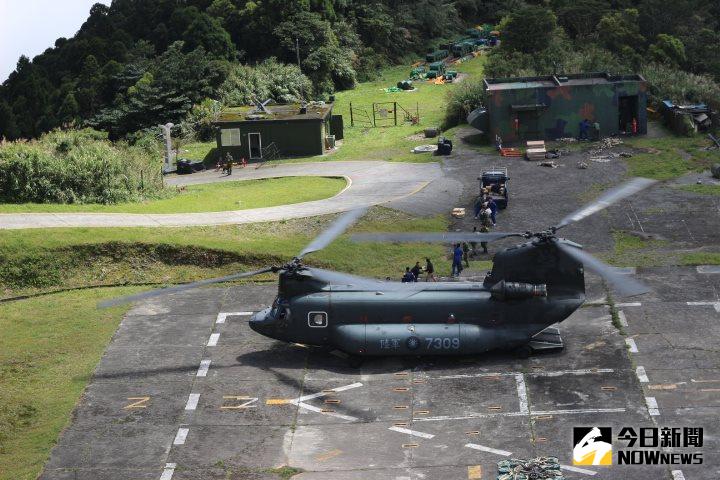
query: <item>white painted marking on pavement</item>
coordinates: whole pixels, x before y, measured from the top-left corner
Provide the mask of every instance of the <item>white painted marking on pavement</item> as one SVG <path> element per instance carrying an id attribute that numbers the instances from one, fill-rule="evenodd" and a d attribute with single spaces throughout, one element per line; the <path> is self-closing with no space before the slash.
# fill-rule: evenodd
<path id="1" fill-rule="evenodd" d="M 630 302 L 628 303 L 619 303 L 614 306 L 621 308 L 628 307 L 639 307 L 643 304 L 640 302 Z"/>
<path id="2" fill-rule="evenodd" d="M 521 373 L 515 375 L 516 384 L 517 388 L 517 392 L 519 400 L 520 413 L 529 413 L 528 401 L 527 394 L 526 384 L 525 383 L 523 374 Z"/>
<path id="3" fill-rule="evenodd" d="M 477 444 L 469 443 L 465 445 L 465 447 L 481 451 L 486 451 L 484 452 L 492 453 L 503 456 L 508 456 L 512 455 L 512 452 L 496 449 L 481 445 Z"/>
<path id="4" fill-rule="evenodd" d="M 655 398 L 656 397 L 645 397 L 646 403 L 648 410 L 649 414 L 652 416 L 656 416 L 660 415 L 660 413 L 657 402 Z"/>
<path id="5" fill-rule="evenodd" d="M 174 473 L 174 471 L 176 467 L 176 463 L 166 463 L 165 467 L 161 475 L 160 480 L 172 480 L 172 477 Z"/>
<path id="6" fill-rule="evenodd" d="M 674 470 L 670 472 L 672 473 L 673 480 L 685 480 L 685 478 L 683 472 L 680 470 Z"/>
<path id="7" fill-rule="evenodd" d="M 588 369 L 562 370 L 558 371 L 541 371 L 524 373 L 525 375 L 555 377 L 565 375 L 580 375 L 602 373 L 614 373 L 613 369 L 590 368 Z M 432 377 L 432 376 L 421 377 L 428 380 L 447 380 L 471 378 L 496 377 L 503 376 L 515 376 L 521 373 L 519 372 L 507 372 L 505 373 L 495 372 L 493 373 L 461 374 L 441 376 Z"/>
<path id="8" fill-rule="evenodd" d="M 625 341 L 631 353 L 638 353 L 638 349 L 634 339 L 631 338 L 627 338 Z"/>
<path id="9" fill-rule="evenodd" d="M 212 333 L 207 344 L 207 346 L 216 346 L 218 342 L 220 335 L 220 333 Z"/>
<path id="10" fill-rule="evenodd" d="M 636 267 L 611 267 L 615 272 L 620 274 L 635 275 L 636 273 Z"/>
<path id="11" fill-rule="evenodd" d="M 713 274 L 720 274 L 720 266 L 716 265 L 699 265 L 696 267 L 698 273 Z"/>
<path id="12" fill-rule="evenodd" d="M 394 426 L 389 428 L 389 430 L 410 435 L 422 438 L 428 439 L 432 439 L 435 435 L 408 429 L 400 427 Z"/>
<path id="13" fill-rule="evenodd" d="M 289 400 L 288 403 L 292 403 L 294 404 L 321 397 L 328 395 L 329 392 L 340 392 L 356 388 L 363 386 L 363 383 L 357 382 L 352 384 L 323 391 L 313 394 L 302 396 L 295 399 Z"/>
<path id="14" fill-rule="evenodd" d="M 713 306 L 715 310 L 719 313 L 720 313 L 720 302 L 706 301 L 694 301 L 692 302 L 686 302 L 688 306 Z"/>
<path id="15" fill-rule="evenodd" d="M 597 472 L 590 470 L 572 466 L 564 465 L 560 465 L 560 468 L 564 470 L 580 473 L 593 476 L 597 474 Z"/>
<path id="16" fill-rule="evenodd" d="M 621 310 L 619 311 L 618 312 L 618 318 L 621 325 L 621 326 L 626 327 L 628 326 L 627 318 L 622 310 Z"/>
<path id="17" fill-rule="evenodd" d="M 476 418 L 509 417 L 525 416 L 529 415 L 528 413 L 516 412 L 501 412 L 497 413 L 472 413 L 462 416 L 442 416 L 418 418 L 414 418 L 412 422 L 438 421 L 459 420 L 464 420 Z M 531 416 L 558 415 L 578 414 L 597 413 L 622 413 L 627 410 L 624 408 L 593 408 L 589 409 L 574 409 L 560 410 L 538 411 L 533 411 Z"/>
<path id="18" fill-rule="evenodd" d="M 179 428 L 173 443 L 175 445 L 182 445 L 185 443 L 189 430 L 188 428 Z"/>
<path id="19" fill-rule="evenodd" d="M 638 366 L 636 369 L 636 375 L 641 383 L 649 383 L 649 379 L 643 366 Z"/>
<path id="20" fill-rule="evenodd" d="M 200 366 L 197 372 L 196 376 L 199 377 L 205 377 L 207 374 L 211 364 L 211 360 L 207 359 L 205 359 L 201 361 Z"/>
<path id="21" fill-rule="evenodd" d="M 195 410 L 197 407 L 200 396 L 200 394 L 196 393 L 191 393 L 189 396 L 188 400 L 185 407 L 185 410 Z"/>
<path id="22" fill-rule="evenodd" d="M 245 311 L 247 312 L 224 312 L 218 313 L 216 321 L 216 323 L 220 324 L 225 323 L 227 317 L 230 316 L 248 316 L 253 314 L 255 312 L 249 312 Z"/>
<path id="23" fill-rule="evenodd" d="M 325 396 L 332 392 L 340 392 L 364 386 L 360 381 L 352 384 L 323 391 L 289 400 L 288 403 L 298 406 L 298 407 L 333 417 L 351 421 L 357 421 L 358 418 L 333 412 L 324 411 L 322 409 L 306 403 L 304 403 L 305 401 Z"/>
<path id="24" fill-rule="evenodd" d="M 293 403 L 301 408 L 309 410 L 318 413 L 349 421 L 357 421 L 358 418 L 333 412 L 324 411 L 320 408 L 303 402 Z"/>

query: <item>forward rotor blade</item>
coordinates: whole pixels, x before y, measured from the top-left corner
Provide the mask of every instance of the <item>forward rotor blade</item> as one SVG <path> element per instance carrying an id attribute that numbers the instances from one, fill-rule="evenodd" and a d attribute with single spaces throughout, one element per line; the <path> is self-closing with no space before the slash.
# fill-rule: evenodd
<path id="1" fill-rule="evenodd" d="M 571 223 L 579 221 L 610 206 L 615 203 L 640 191 L 657 182 L 646 178 L 637 177 L 607 191 L 597 199 L 578 210 L 565 217 L 559 224 L 555 226 L 555 230 L 559 229 Z"/>
<path id="2" fill-rule="evenodd" d="M 367 212 L 367 208 L 365 207 L 348 211 L 332 223 L 327 229 L 322 232 L 299 254 L 297 258 L 301 258 L 307 254 L 323 249 L 349 228 L 354 223 Z"/>
<path id="3" fill-rule="evenodd" d="M 355 242 L 383 242 L 406 243 L 450 243 L 473 242 L 492 242 L 503 238 L 517 236 L 522 237 L 525 235 L 520 233 L 496 232 L 449 232 L 445 233 L 379 233 L 375 234 L 369 233 L 351 235 L 351 240 Z"/>
<path id="4" fill-rule="evenodd" d="M 628 297 L 642 294 L 651 291 L 648 287 L 628 275 L 620 273 L 612 267 L 606 264 L 587 252 L 576 247 L 557 241 L 555 243 L 558 248 L 584 265 L 584 267 L 599 275 L 607 281 L 621 296 Z"/>
<path id="5" fill-rule="evenodd" d="M 306 270 L 316 279 L 327 284 L 341 286 L 350 286 L 367 289 L 377 289 L 381 287 L 384 282 L 375 279 L 357 276 L 345 273 L 338 272 L 311 267 L 306 267 Z"/>
<path id="6" fill-rule="evenodd" d="M 146 299 L 197 288 L 202 286 L 225 282 L 233 280 L 252 276 L 273 271 L 273 267 L 269 267 L 255 271 L 238 273 L 222 277 L 213 278 L 176 286 L 158 289 L 131 295 L 124 296 L 104 301 L 99 304 L 100 309 Z"/>

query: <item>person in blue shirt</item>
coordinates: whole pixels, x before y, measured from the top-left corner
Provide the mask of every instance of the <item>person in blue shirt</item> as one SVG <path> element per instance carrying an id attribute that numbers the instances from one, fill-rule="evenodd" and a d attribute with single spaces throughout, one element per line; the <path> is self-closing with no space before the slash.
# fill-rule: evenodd
<path id="1" fill-rule="evenodd" d="M 453 252 L 453 260 L 451 270 L 451 275 L 458 277 L 463 268 L 462 264 L 463 254 L 463 249 L 459 243 L 455 245 Z"/>
<path id="2" fill-rule="evenodd" d="M 406 271 L 401 280 L 402 283 L 411 283 L 416 281 L 416 280 L 413 274 L 410 270 L 410 267 L 406 267 Z"/>

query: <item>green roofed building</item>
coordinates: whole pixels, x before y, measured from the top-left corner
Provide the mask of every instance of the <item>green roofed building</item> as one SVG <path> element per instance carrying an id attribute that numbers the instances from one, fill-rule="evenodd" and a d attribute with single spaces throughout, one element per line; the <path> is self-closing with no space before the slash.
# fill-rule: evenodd
<path id="1" fill-rule="evenodd" d="M 647 134 L 647 100 L 645 79 L 640 75 L 612 75 L 605 73 L 582 74 L 511 78 L 489 78 L 484 81 L 485 107 L 472 112 L 467 119 L 470 124 L 486 133 L 492 141 L 498 134 L 505 143 L 544 139 L 549 140 L 579 136 L 581 122 L 586 119 L 592 124 L 599 123 L 601 137 L 633 131 L 633 123 L 638 134 Z"/>
<path id="2" fill-rule="evenodd" d="M 237 162 L 243 157 L 249 162 L 257 162 L 273 158 L 284 157 L 321 155 L 335 146 L 335 141 L 343 139 L 343 128 L 342 115 L 332 115 L 333 103 L 312 102 L 304 106 L 299 104 L 267 105 L 261 108 L 254 106 L 233 107 L 224 110 L 213 124 L 217 129 L 217 144 L 220 158 L 224 158 L 229 152 Z"/>

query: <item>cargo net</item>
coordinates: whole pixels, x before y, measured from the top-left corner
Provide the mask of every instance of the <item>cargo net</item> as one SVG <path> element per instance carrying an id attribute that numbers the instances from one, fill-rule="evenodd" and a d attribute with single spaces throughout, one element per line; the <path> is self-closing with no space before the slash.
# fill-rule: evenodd
<path id="1" fill-rule="evenodd" d="M 497 480 L 544 480 L 548 479 L 557 480 L 564 480 L 565 478 L 560 469 L 560 465 L 556 457 L 539 457 L 529 460 L 515 459 L 503 460 L 498 463 L 498 473 Z"/>

